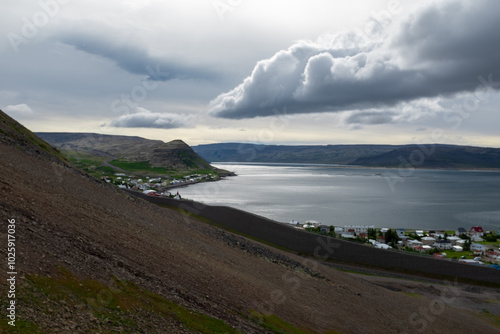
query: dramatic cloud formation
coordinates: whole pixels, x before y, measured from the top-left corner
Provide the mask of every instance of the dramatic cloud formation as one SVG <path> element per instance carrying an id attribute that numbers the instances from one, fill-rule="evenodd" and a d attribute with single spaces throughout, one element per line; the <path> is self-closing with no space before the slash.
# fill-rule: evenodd
<path id="1" fill-rule="evenodd" d="M 388 25 L 380 35 L 374 35 L 371 41 L 357 33 L 345 33 L 313 42 L 298 42 L 287 49 L 280 51 L 270 58 L 259 62 L 250 76 L 234 89 L 215 98 L 210 105 L 210 114 L 217 117 L 239 119 L 274 115 L 273 109 L 286 106 L 289 113 L 331 112 L 351 110 L 380 109 L 397 106 L 401 103 L 419 99 L 453 95 L 462 92 L 472 92 L 481 88 L 498 89 L 500 85 L 492 79 L 500 78 L 500 63 L 497 58 L 500 53 L 500 22 L 498 18 L 500 2 L 491 0 L 470 1 L 450 1 L 433 3 Z M 352 116 L 351 123 L 377 124 L 394 121 L 394 114 L 383 112 L 378 116 L 373 110 Z"/>
<path id="2" fill-rule="evenodd" d="M 110 125 L 114 127 L 133 128 L 157 128 L 164 129 L 183 128 L 192 127 L 193 125 L 194 116 L 190 115 L 167 113 L 156 113 L 140 107 L 137 107 L 137 112 L 133 114 L 129 114 L 123 115 L 112 121 Z"/>

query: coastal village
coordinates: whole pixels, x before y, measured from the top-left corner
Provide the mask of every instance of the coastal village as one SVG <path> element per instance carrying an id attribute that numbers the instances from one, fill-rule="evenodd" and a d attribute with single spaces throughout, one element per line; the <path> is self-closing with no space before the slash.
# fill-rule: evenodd
<path id="1" fill-rule="evenodd" d="M 341 227 L 322 224 L 316 221 L 307 221 L 303 224 L 292 219 L 288 224 L 298 229 L 302 229 L 311 232 L 318 233 L 355 242 L 363 243 L 371 247 L 396 251 L 403 251 L 432 256 L 437 259 L 457 261 L 463 263 L 478 265 L 491 265 L 500 270 L 500 229 L 493 231 L 486 231 L 480 226 L 473 226 L 468 229 L 460 226 L 454 230 L 419 230 L 399 228 L 394 229 L 388 228 L 377 228 L 373 226 L 346 225 Z"/>
<path id="2" fill-rule="evenodd" d="M 460 226 L 454 230 L 421 230 L 398 228 L 377 228 L 373 225 L 369 226 L 357 225 L 335 226 L 325 225 L 313 220 L 303 223 L 293 220 L 287 223 L 296 228 L 337 238 L 366 244 L 367 246 L 395 251 L 402 251 L 431 256 L 438 259 L 457 261 L 463 263 L 478 265 L 492 265 L 500 269 L 500 229 L 493 231 L 486 231 L 480 226 L 473 226 L 468 229 Z M 102 176 L 102 180 L 123 189 L 129 189 L 139 191 L 149 196 L 164 197 L 181 200 L 182 196 L 178 192 L 172 193 L 170 189 L 197 183 L 217 180 L 217 176 L 210 174 L 194 174 L 176 178 L 167 178 L 130 175 L 115 172 L 113 176 Z"/>
<path id="3" fill-rule="evenodd" d="M 114 173 L 114 177 L 108 176 L 104 176 L 100 178 L 107 183 L 113 184 L 119 188 L 140 191 L 150 196 L 167 197 L 177 199 L 182 199 L 179 193 L 174 194 L 167 190 L 176 187 L 194 184 L 200 182 L 214 181 L 218 179 L 217 176 L 210 174 L 194 174 L 177 178 L 172 178 L 150 177 L 148 176 L 140 177 L 123 173 Z"/>

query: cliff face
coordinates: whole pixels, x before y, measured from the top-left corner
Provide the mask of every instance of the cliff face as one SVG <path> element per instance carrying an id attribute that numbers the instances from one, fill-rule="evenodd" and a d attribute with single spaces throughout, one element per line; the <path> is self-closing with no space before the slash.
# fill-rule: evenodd
<path id="1" fill-rule="evenodd" d="M 157 146 L 152 152 L 152 156 L 149 160 L 150 164 L 155 167 L 164 167 L 168 169 L 209 169 L 212 167 L 197 154 L 193 150 L 192 148 L 181 140 L 175 140 Z"/>

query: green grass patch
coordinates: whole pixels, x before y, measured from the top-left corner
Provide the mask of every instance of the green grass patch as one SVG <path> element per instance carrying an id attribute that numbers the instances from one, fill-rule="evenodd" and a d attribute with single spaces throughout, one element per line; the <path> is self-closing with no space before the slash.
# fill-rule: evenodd
<path id="1" fill-rule="evenodd" d="M 315 333 L 309 330 L 298 328 L 287 322 L 277 316 L 273 315 L 268 315 L 262 314 L 254 310 L 250 310 L 250 319 L 256 323 L 257 323 L 263 328 L 277 334 L 310 334 Z"/>
<path id="2" fill-rule="evenodd" d="M 167 174 L 169 171 L 172 172 L 172 170 L 168 170 L 162 167 L 153 167 L 146 161 L 134 162 L 130 162 L 119 160 L 113 160 L 109 162 L 112 165 L 125 170 L 127 171 L 136 172 L 145 172 L 163 174 Z"/>
<path id="3" fill-rule="evenodd" d="M 483 310 L 480 314 L 479 316 L 483 319 L 490 323 L 494 326 L 498 328 L 500 328 L 500 317 L 499 315 L 495 315 L 491 313 L 487 310 Z"/>
<path id="4" fill-rule="evenodd" d="M 56 277 L 50 277 L 35 275 L 27 276 L 28 286 L 34 292 L 26 295 L 40 312 L 49 313 L 45 307 L 46 299 L 52 300 L 52 305 L 63 303 L 70 308 L 83 305 L 92 312 L 94 316 L 106 325 L 105 332 L 112 332 L 114 327 L 118 326 L 124 328 L 126 333 L 148 332 L 147 324 L 141 323 L 140 319 L 152 317 L 158 321 L 180 323 L 187 329 L 199 333 L 241 333 L 223 321 L 191 310 L 154 293 L 146 290 L 129 281 L 125 281 L 114 278 L 112 284 L 108 286 L 97 281 L 80 279 L 67 270 L 61 268 Z M 35 323 L 24 323 L 26 330 L 18 333 L 40 333 Z M 38 298 L 33 296 L 43 296 Z"/>
<path id="5" fill-rule="evenodd" d="M 404 294 L 415 298 L 419 298 L 419 299 L 423 298 L 423 296 L 419 294 L 410 292 L 401 292 Z"/>
<path id="6" fill-rule="evenodd" d="M 3 333 L 26 334 L 44 334 L 45 332 L 40 330 L 40 328 L 35 323 L 27 321 L 22 320 L 17 318 L 15 322 L 15 326 L 12 326 L 7 323 L 7 321 L 11 321 L 7 318 L 0 320 L 0 332 Z"/>

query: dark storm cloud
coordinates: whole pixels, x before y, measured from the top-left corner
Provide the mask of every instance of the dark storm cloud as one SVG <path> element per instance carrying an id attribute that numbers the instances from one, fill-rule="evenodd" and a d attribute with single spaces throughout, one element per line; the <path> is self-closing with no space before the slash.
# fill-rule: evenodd
<path id="1" fill-rule="evenodd" d="M 220 95 L 212 101 L 210 113 L 217 117 L 239 119 L 274 115 L 273 109 L 286 106 L 289 113 L 331 112 L 349 110 L 359 110 L 388 107 L 417 99 L 451 95 L 462 92 L 472 92 L 480 88 L 499 88 L 500 70 L 500 21 L 498 17 L 500 2 L 492 0 L 476 1 L 450 1 L 435 3 L 419 10 L 415 14 L 404 17 L 387 28 L 384 39 L 361 44 L 356 34 L 344 34 L 336 36 L 330 44 L 300 42 L 266 60 L 260 61 L 255 67 L 251 75 L 231 91 Z"/>
<path id="2" fill-rule="evenodd" d="M 61 42 L 74 47 L 79 50 L 106 58 L 114 62 L 117 66 L 126 71 L 133 74 L 146 75 L 149 80 L 160 81 L 165 81 L 175 79 L 215 79 L 215 74 L 211 71 L 202 67 L 190 64 L 186 64 L 180 61 L 172 59 L 165 59 L 151 56 L 146 48 L 131 41 L 124 41 L 109 33 L 100 33 L 94 29 L 89 32 L 83 32 L 86 30 L 78 29 L 61 35 L 58 37 Z"/>

